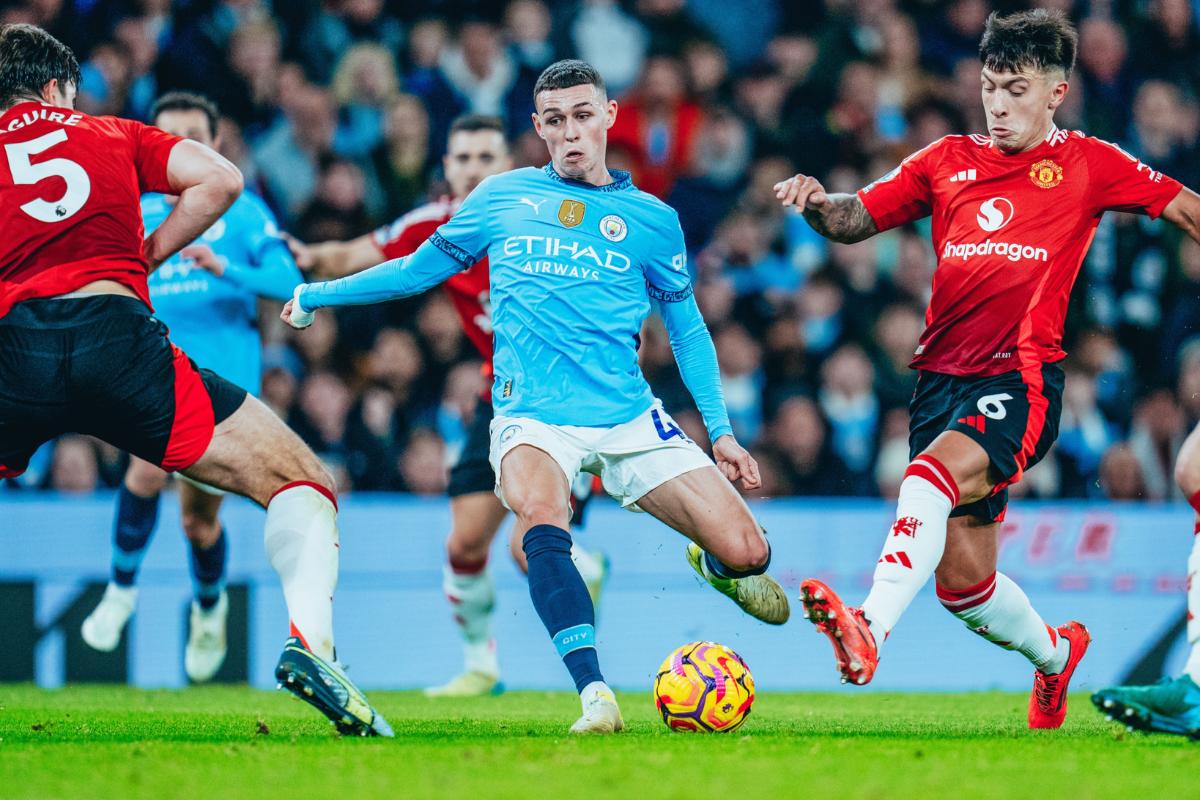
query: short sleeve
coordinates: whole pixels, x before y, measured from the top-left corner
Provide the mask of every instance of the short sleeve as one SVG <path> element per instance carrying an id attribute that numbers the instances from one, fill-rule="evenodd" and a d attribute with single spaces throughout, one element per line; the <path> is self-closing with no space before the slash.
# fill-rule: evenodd
<path id="1" fill-rule="evenodd" d="M 881 232 L 928 216 L 931 212 L 933 199 L 932 182 L 932 162 L 944 138 L 907 157 L 901 164 L 886 175 L 860 190 L 857 194 L 875 223 L 877 229 Z"/>
<path id="2" fill-rule="evenodd" d="M 654 299 L 664 302 L 679 302 L 690 296 L 693 290 L 691 279 L 687 264 L 686 248 L 677 213 L 668 208 L 664 212 L 660 228 L 652 232 L 653 241 L 648 250 L 650 257 L 644 268 L 648 294 Z"/>
<path id="3" fill-rule="evenodd" d="M 1116 145 L 1099 140 L 1090 140 L 1088 154 L 1089 190 L 1098 212 L 1107 210 L 1142 213 L 1156 219 L 1182 188 L 1182 184 L 1145 164 Z"/>
<path id="4" fill-rule="evenodd" d="M 491 241 L 489 210 L 490 204 L 489 199 L 494 186 L 495 176 L 483 180 L 465 199 L 453 217 L 439 227 L 428 241 L 467 268 L 471 267 L 486 253 Z"/>
<path id="5" fill-rule="evenodd" d="M 173 191 L 168 181 L 167 168 L 170 154 L 175 145 L 182 140 L 155 127 L 131 120 L 119 120 L 125 129 L 133 144 L 134 150 L 134 159 L 139 181 L 139 187 L 142 192 L 157 192 L 169 194 Z"/>

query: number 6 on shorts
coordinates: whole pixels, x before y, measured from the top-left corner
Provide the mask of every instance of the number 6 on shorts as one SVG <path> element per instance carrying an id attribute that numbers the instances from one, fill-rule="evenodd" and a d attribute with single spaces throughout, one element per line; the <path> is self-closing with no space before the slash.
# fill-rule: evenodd
<path id="1" fill-rule="evenodd" d="M 1001 393 L 982 396 L 977 402 L 977 409 L 985 416 L 994 420 L 1002 420 L 1006 418 L 1007 414 L 1007 410 L 1003 404 L 1006 401 L 1013 399 L 1012 395 L 1005 393 Z"/>

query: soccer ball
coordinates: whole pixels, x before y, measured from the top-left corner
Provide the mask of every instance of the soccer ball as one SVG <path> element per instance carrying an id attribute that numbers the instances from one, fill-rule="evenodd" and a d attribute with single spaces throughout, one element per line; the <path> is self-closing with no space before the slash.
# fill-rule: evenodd
<path id="1" fill-rule="evenodd" d="M 738 729 L 749 715 L 755 696 L 754 680 L 744 660 L 733 650 L 714 642 L 693 642 L 677 648 L 660 665 L 653 686 L 655 703 L 666 725 L 674 731 L 708 732 L 728 732 Z"/>

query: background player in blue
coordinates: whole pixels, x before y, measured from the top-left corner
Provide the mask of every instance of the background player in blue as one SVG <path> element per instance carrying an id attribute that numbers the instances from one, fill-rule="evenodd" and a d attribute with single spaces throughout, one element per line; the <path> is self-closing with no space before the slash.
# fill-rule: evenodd
<path id="1" fill-rule="evenodd" d="M 261 344 L 257 326 L 257 297 L 287 298 L 301 276 L 267 206 L 255 195 L 244 191 L 226 213 L 194 243 L 164 263 L 148 280 L 156 317 L 169 327 L 172 339 L 199 365 L 210 369 L 255 395 L 260 390 Z M 185 671 L 195 683 L 210 680 L 225 659 L 228 604 L 224 590 L 226 538 L 217 516 L 224 494 L 182 476 L 179 491 L 184 531 L 191 544 L 191 563 L 195 591 L 185 658 Z M 133 457 L 120 490 L 115 525 L 111 579 L 101 602 L 82 625 L 82 636 L 89 645 L 101 651 L 113 651 L 136 605 L 138 571 L 155 527 L 160 496 L 168 474 L 149 463 Z M 160 97 L 152 112 L 152 123 L 166 131 L 217 148 L 217 108 L 199 95 L 175 92 Z M 140 203 L 147 236 L 158 227 L 171 211 L 174 199 L 160 194 L 144 194 Z"/>
<path id="2" fill-rule="evenodd" d="M 489 176 L 470 194 L 458 212 L 413 254 L 336 281 L 300 286 L 280 316 L 295 327 L 306 327 L 319 307 L 383 301 L 424 291 L 488 255 L 495 345 L 491 458 L 500 497 L 527 531 L 524 542 L 532 601 L 580 691 L 584 711 L 571 732 L 608 734 L 624 727 L 615 697 L 604 681 L 596 653 L 592 604 L 570 556 L 569 485 L 581 469 L 599 475 L 607 492 L 629 509 L 646 511 L 693 540 L 687 552 L 694 569 L 746 611 L 764 621 L 781 625 L 790 613 L 783 589 L 765 574 L 771 552 L 762 531 L 731 482 L 740 479 L 749 489 L 760 485 L 757 463 L 734 439 L 725 408 L 714 347 L 694 299 L 677 215 L 671 208 L 633 186 L 628 173 L 605 168 L 606 136 L 618 113 L 593 66 L 574 60 L 554 63 L 541 74 L 534 91 L 534 127 L 550 150 L 551 164 Z M 638 336 L 653 301 L 661 313 L 683 378 L 704 417 L 716 464 L 674 424 L 646 383 L 637 363 Z"/>

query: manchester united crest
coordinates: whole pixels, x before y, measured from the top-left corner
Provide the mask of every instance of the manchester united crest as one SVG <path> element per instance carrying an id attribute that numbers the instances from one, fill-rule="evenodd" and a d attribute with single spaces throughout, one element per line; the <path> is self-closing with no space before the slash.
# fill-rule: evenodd
<path id="1" fill-rule="evenodd" d="M 579 201 L 565 198 L 562 202 L 558 211 L 558 220 L 564 227 L 571 228 L 575 227 L 581 224 L 583 220 L 585 212 L 585 204 Z"/>
<path id="2" fill-rule="evenodd" d="M 1052 160 L 1046 159 L 1037 162 L 1032 165 L 1029 172 L 1029 176 L 1032 182 L 1041 188 L 1048 189 L 1057 186 L 1063 180 L 1063 168 Z"/>

